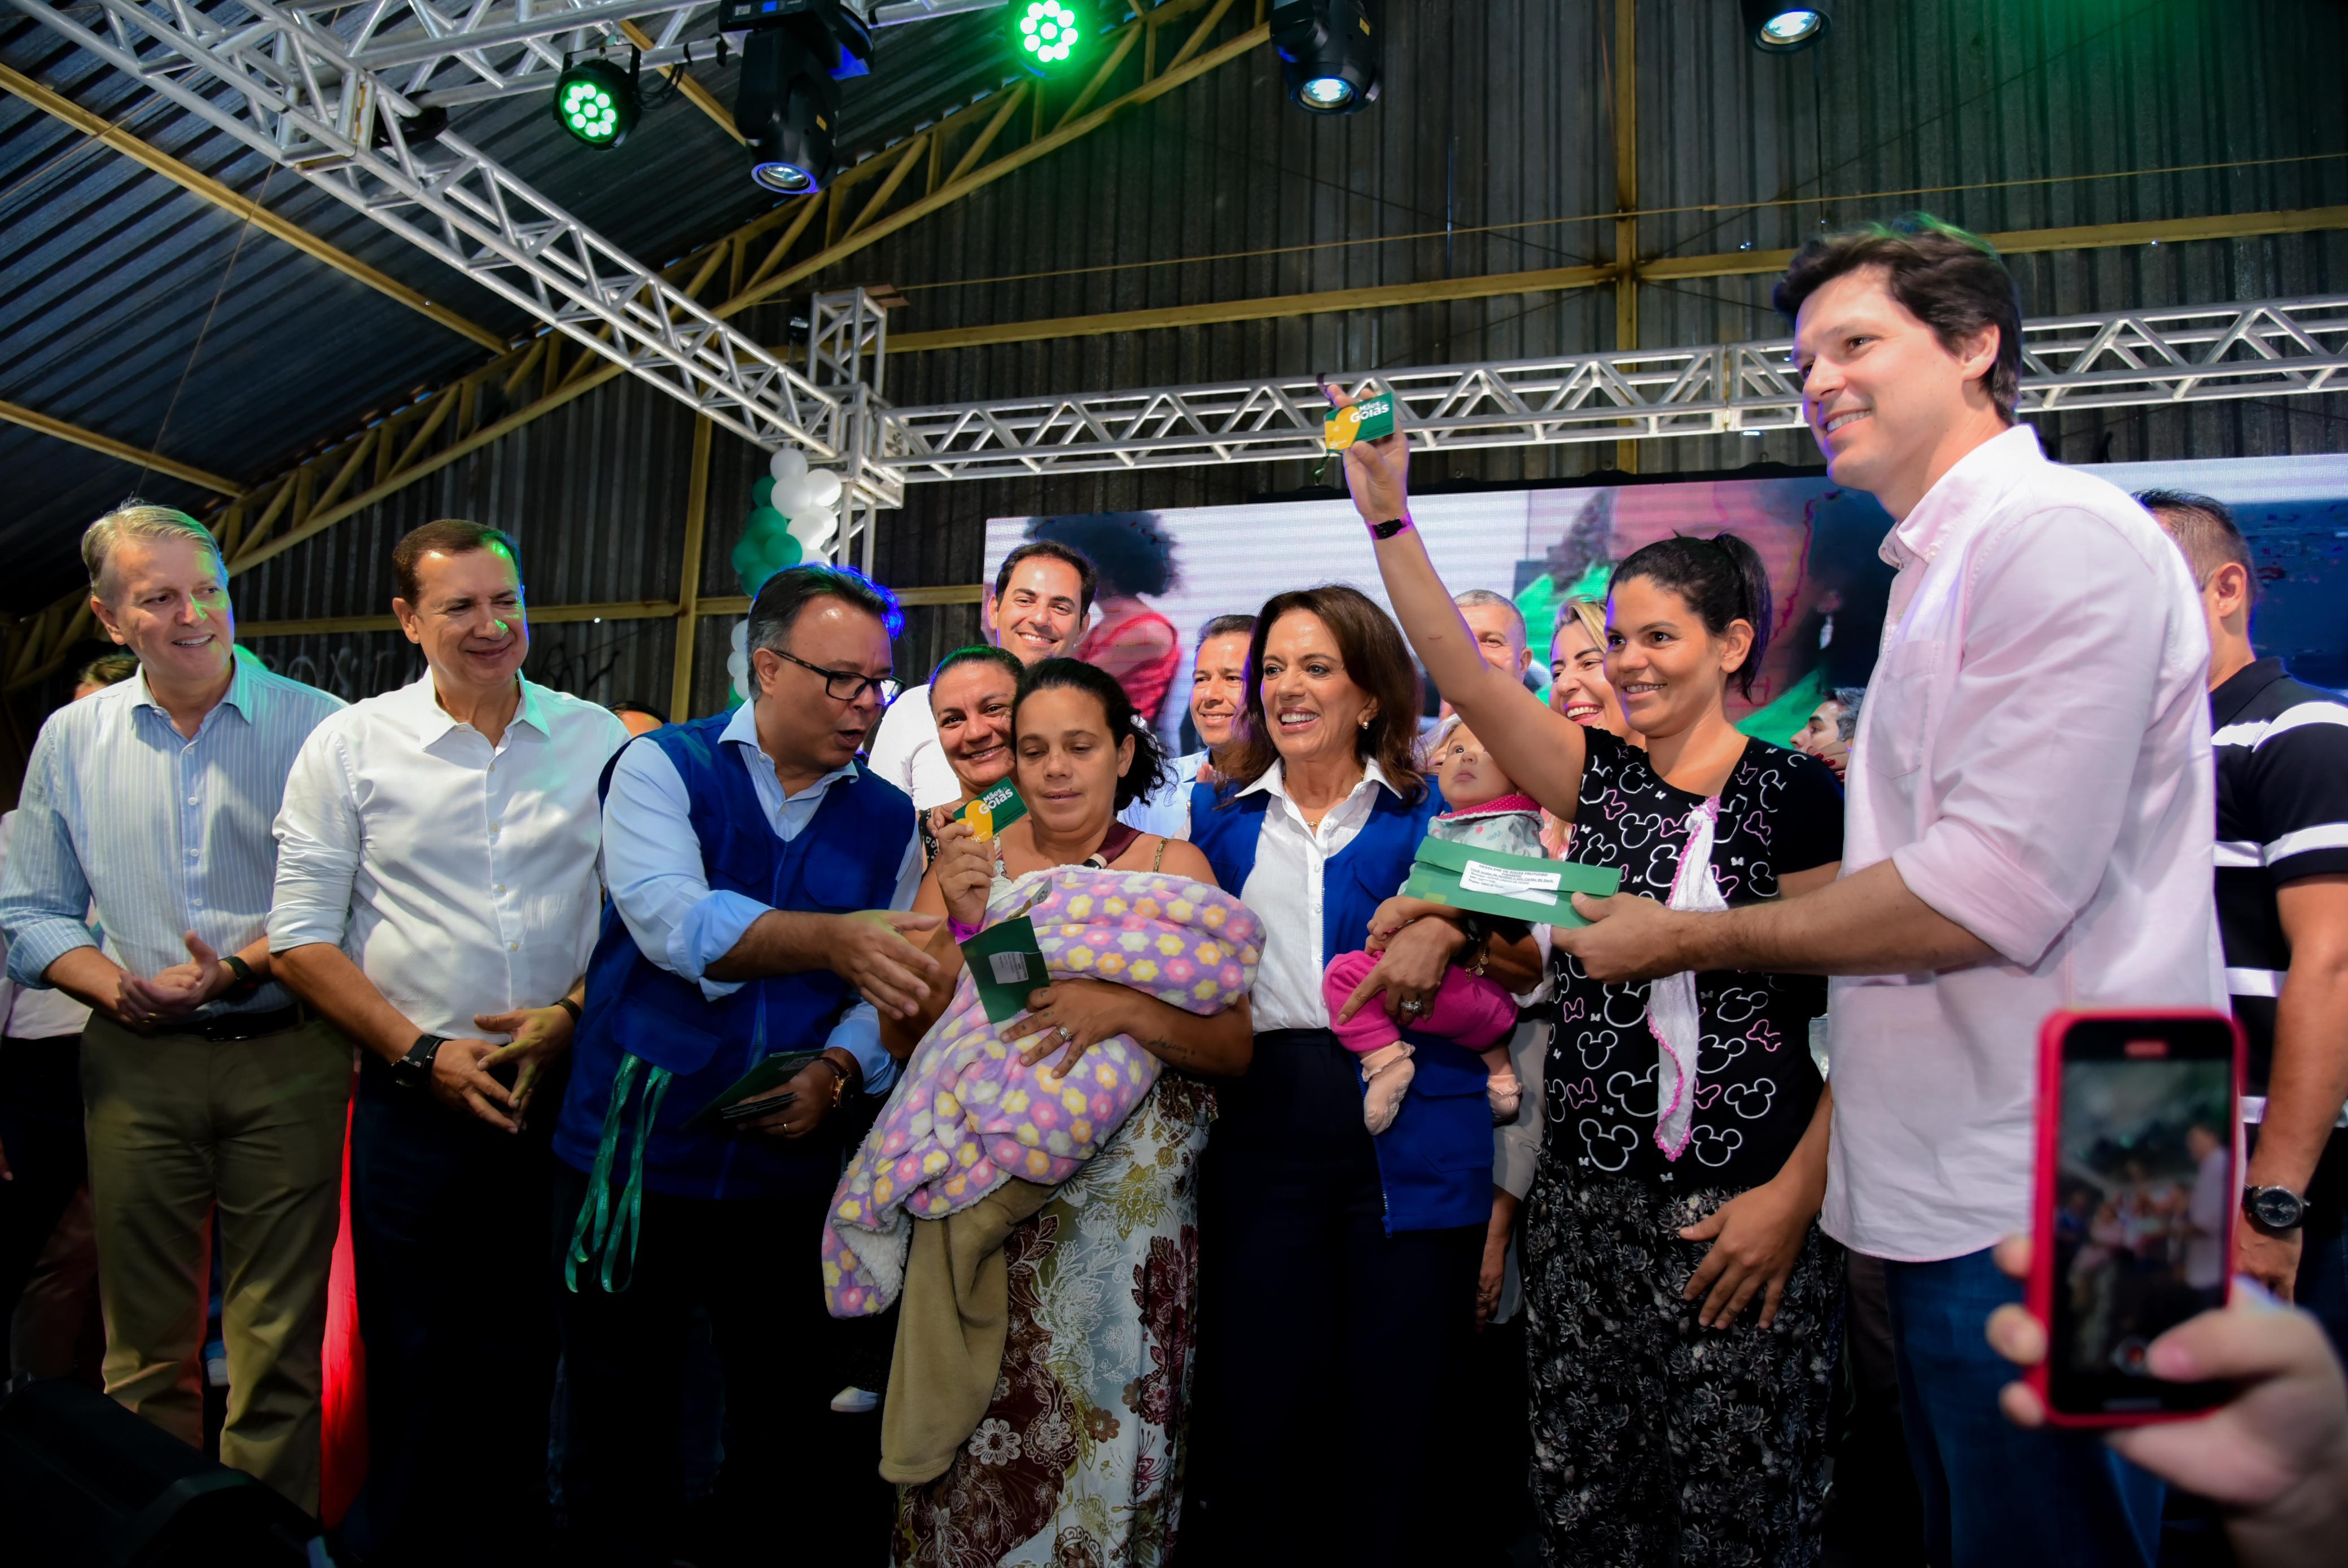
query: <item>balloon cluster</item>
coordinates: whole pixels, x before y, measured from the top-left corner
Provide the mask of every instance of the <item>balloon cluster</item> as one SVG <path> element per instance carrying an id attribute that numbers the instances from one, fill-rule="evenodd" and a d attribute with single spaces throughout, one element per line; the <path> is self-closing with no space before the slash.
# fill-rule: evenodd
<path id="1" fill-rule="evenodd" d="M 770 475 L 752 486 L 752 509 L 730 558 L 746 594 L 755 596 L 768 576 L 805 560 L 826 560 L 839 531 L 839 508 L 843 484 L 836 471 L 809 469 L 804 452 L 788 447 L 776 452 L 770 461 Z"/>

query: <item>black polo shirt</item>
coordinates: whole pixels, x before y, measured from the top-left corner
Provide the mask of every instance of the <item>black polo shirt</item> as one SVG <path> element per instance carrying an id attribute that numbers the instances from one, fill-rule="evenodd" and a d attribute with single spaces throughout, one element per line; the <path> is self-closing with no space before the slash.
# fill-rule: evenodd
<path id="1" fill-rule="evenodd" d="M 2266 657 L 2233 675 L 2211 694 L 2218 811 L 2215 891 L 2229 991 L 2250 1047 L 2247 1093 L 2263 1097 L 2268 1089 L 2279 989 L 2291 957 L 2277 911 L 2276 888 L 2300 878 L 2348 872 L 2348 707 L 2336 694 L 2290 678 L 2280 659 Z M 2335 1131 L 2318 1186 L 2339 1186 L 2347 1140 Z"/>

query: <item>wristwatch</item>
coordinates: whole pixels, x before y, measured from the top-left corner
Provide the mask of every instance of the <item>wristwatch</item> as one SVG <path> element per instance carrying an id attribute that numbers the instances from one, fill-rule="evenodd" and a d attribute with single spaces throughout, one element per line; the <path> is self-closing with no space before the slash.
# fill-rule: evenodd
<path id="1" fill-rule="evenodd" d="M 2306 1216 L 2307 1202 L 2302 1195 L 2283 1186 L 2245 1187 L 2241 1201 L 2242 1211 L 2258 1229 L 2270 1233 L 2289 1233 L 2301 1227 Z"/>
<path id="2" fill-rule="evenodd" d="M 401 1088 L 412 1089 L 421 1088 L 429 1081 L 433 1062 L 438 1049 L 448 1042 L 447 1037 L 426 1034 L 419 1037 L 404 1057 L 392 1064 L 391 1070 L 395 1083 Z"/>
<path id="3" fill-rule="evenodd" d="M 232 998 L 242 1000 L 249 997 L 258 991 L 260 984 L 250 965 L 238 954 L 232 952 L 221 958 L 221 964 L 235 976 L 233 984 L 222 994 Z"/>

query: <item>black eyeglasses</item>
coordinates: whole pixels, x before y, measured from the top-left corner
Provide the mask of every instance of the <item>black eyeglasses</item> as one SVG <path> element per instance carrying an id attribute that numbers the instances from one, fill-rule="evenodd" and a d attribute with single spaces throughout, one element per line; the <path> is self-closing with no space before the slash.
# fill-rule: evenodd
<path id="1" fill-rule="evenodd" d="M 824 678 L 827 696 L 837 701 L 852 703 L 860 699 L 868 689 L 880 689 L 884 703 L 891 695 L 888 688 L 894 684 L 892 674 L 878 677 L 868 676 L 859 672 L 826 669 L 778 649 L 768 649 L 778 657 Z"/>

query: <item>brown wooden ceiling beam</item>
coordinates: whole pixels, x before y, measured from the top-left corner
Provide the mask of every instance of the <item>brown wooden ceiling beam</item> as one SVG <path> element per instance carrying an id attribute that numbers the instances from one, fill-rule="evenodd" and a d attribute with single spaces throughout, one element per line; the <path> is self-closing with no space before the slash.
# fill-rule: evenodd
<path id="1" fill-rule="evenodd" d="M 191 465 L 158 456 L 131 445 L 10 402 L 0 401 L 0 418 L 152 470 L 228 498 L 241 495 L 242 487 L 234 481 Z"/>

